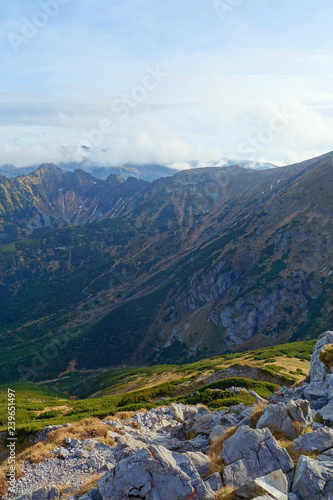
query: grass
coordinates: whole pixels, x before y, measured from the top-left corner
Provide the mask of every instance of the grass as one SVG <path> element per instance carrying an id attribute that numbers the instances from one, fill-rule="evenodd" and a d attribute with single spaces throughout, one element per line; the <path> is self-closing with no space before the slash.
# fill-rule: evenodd
<path id="1" fill-rule="evenodd" d="M 231 487 L 224 487 L 216 493 L 215 498 L 215 500 L 237 500 L 238 497 L 237 496 L 235 492 L 235 488 Z"/>
<path id="2" fill-rule="evenodd" d="M 16 459 L 18 467 L 17 479 L 23 475 L 20 466 L 27 459 L 32 463 L 39 463 L 48 458 L 53 456 L 51 452 L 58 447 L 65 445 L 66 437 L 75 438 L 82 440 L 90 438 L 96 439 L 105 443 L 111 446 L 115 446 L 116 442 L 112 439 L 108 437 L 108 431 L 112 429 L 110 426 L 104 424 L 99 420 L 95 418 L 86 418 L 79 422 L 75 423 L 69 427 L 63 428 L 50 432 L 45 440 L 32 445 L 25 444 L 24 449 L 18 453 Z M 0 468 L 0 494 L 6 494 L 6 485 L 7 463 L 5 462 Z"/>
<path id="3" fill-rule="evenodd" d="M 227 429 L 220 435 L 214 438 L 211 444 L 208 455 L 209 457 L 210 467 L 209 474 L 217 472 L 221 473 L 225 464 L 223 460 L 220 455 L 223 448 L 223 443 L 235 433 L 238 427 L 236 426 L 232 426 Z"/>
<path id="4" fill-rule="evenodd" d="M 256 426 L 259 420 L 263 414 L 264 410 L 267 406 L 267 403 L 263 402 L 264 401 L 260 401 L 255 404 L 251 417 L 251 421 L 254 428 L 256 428 Z"/>
<path id="5" fill-rule="evenodd" d="M 305 341 L 240 353 L 232 353 L 203 360 L 181 366 L 177 365 L 159 365 L 148 367 L 101 371 L 67 373 L 56 381 L 35 384 L 31 383 L 12 383 L 10 387 L 16 391 L 16 418 L 18 439 L 24 442 L 28 436 L 40 430 L 47 425 L 59 425 L 76 422 L 89 417 L 112 419 L 116 413 L 138 411 L 176 402 L 191 404 L 205 404 L 211 409 L 227 408 L 240 403 L 251 405 L 255 403 L 255 398 L 245 393 L 233 393 L 227 390 L 231 385 L 253 390 L 266 399 L 284 382 L 283 377 L 292 382 L 291 377 L 301 380 L 303 373 L 307 372 L 308 360 L 315 341 Z M 231 377 L 223 378 L 224 372 L 236 360 L 239 366 L 247 365 L 258 367 L 260 380 L 253 380 L 243 377 Z M 0 386 L 0 432 L 7 429 L 7 394 L 8 386 Z M 213 383 L 205 383 L 206 378 L 217 372 L 222 379 Z M 271 364 L 274 359 L 274 365 L 265 363 L 268 359 Z M 298 376 L 292 376 L 291 372 L 297 372 Z M 276 382 L 267 382 L 267 378 Z M 79 395 L 81 399 L 72 398 Z M 216 392 L 212 389 L 221 389 Z"/>
<path id="6" fill-rule="evenodd" d="M 33 463 L 40 463 L 46 456 L 51 457 L 50 452 L 56 448 L 65 445 L 66 437 L 75 438 L 82 440 L 90 438 L 107 441 L 113 446 L 115 445 L 115 441 L 108 439 L 108 431 L 111 430 L 111 427 L 102 423 L 98 418 L 86 418 L 81 421 L 73 424 L 69 427 L 63 428 L 50 432 L 46 439 L 27 448 L 20 454 L 18 458 L 24 460 L 28 460 Z"/>
<path id="7" fill-rule="evenodd" d="M 65 499 L 74 496 L 77 498 L 79 498 L 84 495 L 88 493 L 91 489 L 96 488 L 97 488 L 99 478 L 104 474 L 97 474 L 81 485 L 76 489 L 70 493 L 61 497 Z"/>
<path id="8" fill-rule="evenodd" d="M 0 467 L 0 494 L 1 496 L 6 494 L 7 492 L 7 486 L 6 484 L 8 480 L 7 477 L 7 473 L 9 473 L 9 466 L 7 465 L 3 465 L 5 466 Z M 22 470 L 20 466 L 16 464 L 15 469 L 15 476 L 16 480 L 20 479 L 24 475 Z"/>
<path id="9" fill-rule="evenodd" d="M 305 455 L 311 458 L 315 459 L 319 456 L 319 452 L 306 452 L 303 450 L 299 449 L 295 449 L 291 441 L 286 438 L 281 436 L 277 441 L 280 446 L 286 449 L 286 450 L 290 456 L 295 466 L 297 464 L 299 460 L 302 455 Z"/>

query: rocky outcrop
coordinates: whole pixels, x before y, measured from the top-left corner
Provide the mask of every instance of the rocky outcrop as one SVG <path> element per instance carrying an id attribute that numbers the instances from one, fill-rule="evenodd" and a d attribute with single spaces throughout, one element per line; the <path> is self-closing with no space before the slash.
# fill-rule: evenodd
<path id="1" fill-rule="evenodd" d="M 238 497 L 249 499 L 253 499 L 258 492 L 259 491 L 268 495 L 268 497 L 277 500 L 288 500 L 288 482 L 286 476 L 281 469 L 269 474 L 265 476 L 258 478 L 242 487 L 237 489 L 236 493 Z"/>
<path id="2" fill-rule="evenodd" d="M 211 411 L 201 405 L 193 406 L 173 403 L 168 407 L 161 407 L 145 412 L 138 412 L 128 421 L 112 420 L 103 422 L 113 427 L 107 432 L 115 441 L 115 447 L 95 439 L 73 439 L 68 437 L 62 447 L 53 451 L 54 457 L 40 464 L 23 464 L 23 470 L 27 476 L 18 481 L 18 490 L 21 500 L 55 500 L 60 495 L 58 487 L 70 478 L 71 482 L 78 485 L 83 475 L 88 479 L 102 473 L 97 486 L 78 500 L 127 500 L 136 498 L 142 500 L 209 500 L 214 498 L 216 492 L 223 487 L 234 487 L 237 499 L 245 498 L 261 500 L 330 500 L 333 496 L 333 428 L 321 424 L 319 416 L 328 423 L 333 422 L 333 391 L 332 376 L 321 368 L 319 356 L 324 340 L 330 341 L 330 331 L 319 339 L 311 362 L 316 366 L 312 371 L 313 375 L 324 380 L 313 380 L 292 388 L 283 388 L 272 396 L 256 426 L 252 421 L 253 407 L 240 404 L 225 410 Z M 214 447 L 221 443 L 216 464 L 221 471 L 213 473 L 208 452 L 211 440 Z M 304 453 L 295 465 L 284 446 L 287 437 L 295 449 Z M 230 391 L 236 393 L 246 391 L 240 387 L 229 387 Z M 281 444 L 271 433 L 285 436 Z M 48 486 L 55 478 L 60 480 L 56 487 Z M 64 494 L 68 496 L 72 492 L 67 487 Z M 288 450 L 294 458 L 298 453 L 292 454 L 289 442 Z M 41 436 L 47 436 L 48 428 Z M 305 453 L 313 454 L 310 459 Z M 309 393 L 309 400 L 303 399 Z M 324 400 L 329 402 L 321 407 Z"/>
<path id="3" fill-rule="evenodd" d="M 153 446 L 148 449 L 143 449 L 131 457 L 123 460 L 99 480 L 98 485 L 102 500 L 126 500 L 130 498 L 149 500 L 159 499 L 188 500 L 208 500 L 214 498 L 214 493 L 208 484 L 204 483 L 195 466 L 188 456 L 173 453 L 161 446 Z"/>
<path id="4" fill-rule="evenodd" d="M 296 449 L 300 449 L 309 452 L 315 452 L 313 451 L 321 452 L 325 451 L 329 449 L 333 448 L 333 430 L 327 427 L 323 427 L 313 432 L 303 434 L 292 442 Z"/>
<path id="5" fill-rule="evenodd" d="M 311 412 L 309 402 L 304 400 L 292 400 L 286 404 L 282 402 L 280 402 L 274 405 L 269 405 L 263 410 L 263 414 L 259 420 L 256 427 L 260 429 L 267 427 L 274 433 L 286 435 L 285 436 L 290 439 L 296 439 L 299 434 L 312 427 L 313 421 Z"/>
<path id="6" fill-rule="evenodd" d="M 293 481 L 292 492 L 298 495 L 301 500 L 329 500 L 333 494 L 333 461 L 318 461 L 305 456 L 301 456 L 296 469 L 295 476 Z"/>
<path id="7" fill-rule="evenodd" d="M 221 458 L 225 461 L 226 465 L 223 470 L 223 484 L 230 486 L 241 487 L 257 478 L 280 469 L 285 473 L 293 468 L 293 463 L 289 455 L 285 449 L 279 446 L 269 429 L 262 429 L 254 430 L 247 426 L 240 426 L 233 435 L 225 441 L 221 454 Z"/>
<path id="8" fill-rule="evenodd" d="M 327 331 L 320 336 L 316 344 L 311 357 L 310 378 L 310 383 L 317 382 L 325 382 L 329 374 L 326 366 L 319 360 L 320 353 L 324 348 L 327 344 L 333 344 L 333 331 Z"/>

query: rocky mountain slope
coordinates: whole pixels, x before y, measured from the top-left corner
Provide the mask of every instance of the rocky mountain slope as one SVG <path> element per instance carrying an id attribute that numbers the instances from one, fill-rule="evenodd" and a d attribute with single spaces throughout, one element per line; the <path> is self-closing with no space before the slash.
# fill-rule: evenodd
<path id="1" fill-rule="evenodd" d="M 65 225 L 77 225 L 97 221 L 103 216 L 112 217 L 119 214 L 120 210 L 119 201 L 124 197 L 128 199 L 142 188 L 145 183 L 133 178 L 126 180 L 111 174 L 104 183 L 79 169 L 74 172 L 65 172 L 51 164 L 44 164 L 31 174 L 12 179 L 0 178 L 0 233 L 1 243 L 5 243 L 26 237 L 40 229 L 61 227 Z"/>
<path id="2" fill-rule="evenodd" d="M 16 235 L 7 231 L 3 239 L 11 237 L 12 243 L 0 247 L 1 277 L 1 380 L 16 379 L 30 368 L 40 376 L 52 376 L 73 366 L 80 370 L 108 367 L 183 361 L 297 339 L 312 338 L 318 330 L 328 328 L 333 318 L 332 288 L 333 284 L 332 216 L 333 154 L 329 154 L 289 167 L 259 171 L 237 166 L 188 170 L 146 185 L 129 178 L 126 183 L 112 177 L 107 181 L 97 181 L 83 172 L 64 174 L 53 167 L 41 167 L 50 180 L 48 190 L 38 196 L 35 204 L 25 195 L 26 204 L 21 203 L 22 192 L 31 192 L 33 183 L 43 186 L 38 173 L 1 183 L 16 182 L 14 200 L 18 202 L 3 206 L 3 220 L 20 228 Z M 42 217 L 50 223 L 47 231 L 31 225 Z M 79 199 L 87 203 L 78 216 Z M 69 202 L 74 195 L 75 207 Z"/>
<path id="3" fill-rule="evenodd" d="M 101 419 L 86 419 L 76 423 L 45 427 L 39 434 L 30 435 L 30 441 L 16 457 L 20 475 L 7 492 L 18 500 L 52 499 L 93 500 L 128 500 L 132 498 L 147 500 L 240 500 L 244 498 L 255 500 L 329 500 L 333 493 L 332 473 L 333 469 L 333 379 L 329 364 L 332 360 L 333 332 L 328 331 L 319 337 L 312 353 L 309 376 L 291 388 L 283 387 L 275 391 L 271 384 L 258 384 L 258 392 L 246 388 L 247 379 L 234 379 L 237 386 L 228 386 L 229 379 L 220 380 L 220 384 L 204 386 L 190 396 L 210 397 L 208 405 L 183 403 L 167 400 L 156 402 L 156 407 L 134 411 L 107 415 L 107 405 Z M 243 396 L 245 403 L 226 405 L 227 393 Z M 6 492 L 5 477 L 6 469 L 6 464 L 0 468 L 0 486 L 2 495 Z M 322 353 L 326 350 L 331 351 L 331 356 L 324 365 Z"/>

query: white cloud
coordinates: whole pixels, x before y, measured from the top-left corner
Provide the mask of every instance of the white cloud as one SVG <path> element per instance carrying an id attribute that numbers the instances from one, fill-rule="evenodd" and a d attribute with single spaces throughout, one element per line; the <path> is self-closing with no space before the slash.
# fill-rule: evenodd
<path id="1" fill-rule="evenodd" d="M 310 0 L 281 1 L 273 4 L 263 0 L 242 3 L 222 22 L 216 14 L 212 4 L 194 0 L 160 2 L 131 0 L 122 4 L 101 0 L 97 10 L 93 0 L 82 0 L 79 4 L 73 0 L 15 56 L 6 42 L 1 45 L 3 84 L 0 90 L 0 163 L 23 165 L 45 161 L 69 161 L 76 158 L 78 144 L 92 146 L 85 152 L 92 160 L 104 163 L 187 161 L 193 159 L 203 161 L 248 155 L 251 160 L 286 164 L 332 150 L 331 140 L 333 125 L 333 53 L 330 40 L 330 27 L 331 2 L 324 0 L 316 5 Z M 134 107 L 126 120 L 111 112 L 111 103 L 130 93 L 142 82 L 148 67 L 159 65 L 170 73 L 154 91 L 149 92 L 141 104 Z M 4 7 L 4 39 L 9 29 L 18 29 L 22 16 L 31 17 L 36 9 L 34 5 L 19 0 Z M 89 144 L 90 132 L 98 130 L 103 120 L 113 120 L 115 129 L 95 144 Z M 289 110 L 295 117 L 284 126 L 276 125 L 276 114 Z"/>

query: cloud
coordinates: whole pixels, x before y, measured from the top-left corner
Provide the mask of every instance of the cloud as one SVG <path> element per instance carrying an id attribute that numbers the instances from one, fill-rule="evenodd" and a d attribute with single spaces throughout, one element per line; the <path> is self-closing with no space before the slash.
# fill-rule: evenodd
<path id="1" fill-rule="evenodd" d="M 45 161 L 69 161 L 81 154 L 101 163 L 188 161 L 195 158 L 200 161 L 215 160 L 228 156 L 281 164 L 294 162 L 332 149 L 333 104 L 332 75 L 333 52 L 330 40 L 330 24 L 333 8 L 328 0 L 315 4 L 309 0 L 281 1 L 273 4 L 264 0 L 241 1 L 222 21 L 217 14 L 212 2 L 168 0 L 130 0 L 118 4 L 104 0 L 100 0 L 98 10 L 93 0 L 70 0 L 15 54 L 8 42 L 8 33 L 22 31 L 22 18 L 32 21 L 41 3 L 18 0 L 3 5 L 3 31 L 0 53 L 2 64 L 2 86 L 0 90 L 0 163 L 14 163 L 18 166 Z M 138 97 L 148 68 L 160 67 L 170 74 L 152 90 L 147 89 L 143 99 L 127 106 L 126 118 L 114 110 L 114 102 L 123 102 L 133 95 Z M 106 121 L 113 123 L 112 132 L 100 131 Z M 294 116 L 289 120 L 276 120 L 285 113 Z"/>

